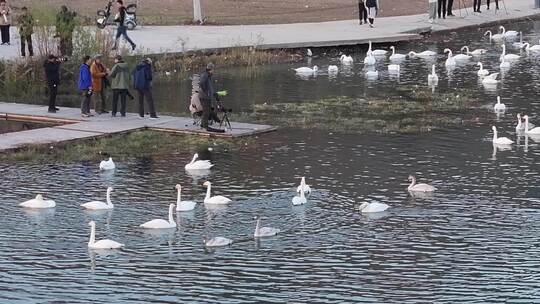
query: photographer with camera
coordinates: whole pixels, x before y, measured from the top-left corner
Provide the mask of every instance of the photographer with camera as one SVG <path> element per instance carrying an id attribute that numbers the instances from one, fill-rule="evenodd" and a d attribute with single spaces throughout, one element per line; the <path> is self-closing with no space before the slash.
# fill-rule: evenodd
<path id="1" fill-rule="evenodd" d="M 90 102 L 93 91 L 92 90 L 92 78 L 90 70 L 90 65 L 92 61 L 90 56 L 87 55 L 82 58 L 82 63 L 79 69 L 78 88 L 80 92 L 81 90 L 82 95 L 81 108 L 81 117 L 87 117 L 92 116 L 90 112 Z"/>
<path id="2" fill-rule="evenodd" d="M 49 95 L 48 112 L 51 113 L 55 113 L 59 110 L 56 106 L 56 100 L 58 89 L 59 84 L 60 86 L 60 63 L 64 60 L 51 54 L 48 58 L 44 63 L 43 68 L 44 66 L 45 77 L 47 85 Z"/>
<path id="3" fill-rule="evenodd" d="M 224 133 L 224 130 L 212 128 L 208 126 L 208 120 L 211 115 L 212 107 L 212 98 L 219 102 L 219 97 L 213 86 L 213 80 L 212 78 L 214 70 L 214 63 L 208 63 L 205 72 L 202 73 L 199 82 L 199 97 L 203 110 L 201 125 L 202 128 L 210 132 Z"/>

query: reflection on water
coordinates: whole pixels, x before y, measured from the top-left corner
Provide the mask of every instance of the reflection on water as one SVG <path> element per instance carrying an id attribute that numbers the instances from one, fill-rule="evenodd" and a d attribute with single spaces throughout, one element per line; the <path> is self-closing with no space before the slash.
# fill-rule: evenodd
<path id="1" fill-rule="evenodd" d="M 204 158 L 211 158 L 216 168 L 201 175 L 191 175 L 182 167 L 191 160 L 192 153 L 165 154 L 152 158 L 133 158 L 118 164 L 119 169 L 110 175 L 99 174 L 95 163 L 56 164 L 0 163 L 2 202 L 0 232 L 0 286 L 2 303 L 66 302 L 71 303 L 175 303 L 179 301 L 207 303 L 288 302 L 338 303 L 535 302 L 540 281 L 540 206 L 539 175 L 540 139 L 515 133 L 516 112 L 526 113 L 539 124 L 538 58 L 525 56 L 510 69 L 494 93 L 478 84 L 474 62 L 454 70 L 450 79 L 444 71 L 444 61 L 436 61 L 440 79 L 436 91 L 475 87 L 493 121 L 417 135 L 349 135 L 313 130 L 284 129 L 257 138 L 258 145 L 246 146 L 237 153 L 208 151 Z M 306 81 L 297 79 L 287 66 L 265 66 L 258 79 L 235 78 L 234 69 L 222 71 L 222 85 L 230 90 L 238 107 L 268 100 L 298 102 L 314 98 L 391 93 L 396 83 L 381 63 L 376 64 L 380 80 L 366 83 L 362 64 L 352 65 L 350 74 L 342 69 L 333 80 L 321 75 Z M 165 218 L 168 204 L 176 202 L 176 183 L 183 185 L 183 197 L 201 202 L 192 212 L 175 214 L 179 227 L 172 231 L 146 231 L 137 226 L 152 218 Z M 447 42 L 413 46 L 417 49 L 470 46 L 487 48 L 489 53 L 481 59 L 490 70 L 497 70 L 499 46 L 484 43 L 476 31 Z M 398 83 L 427 85 L 427 74 L 431 72 L 429 63 L 420 58 L 403 62 Z M 126 244 L 125 249 L 112 251 L 88 251 L 89 220 L 98 222 L 97 239 L 112 239 Z M 103 196 L 107 186 L 114 186 L 113 212 L 98 213 L 82 211 L 80 204 Z M 58 202 L 55 210 L 25 211 L 16 204 L 39 193 Z M 416 174 L 421 181 L 435 185 L 439 190 L 434 195 L 413 196 L 407 192 L 409 174 Z M 202 203 L 206 191 L 201 182 L 211 180 L 213 192 L 234 199 L 228 207 L 214 208 Z M 283 230 L 278 236 L 258 241 L 253 239 L 255 214 L 263 216 L 265 225 Z M 313 191 L 305 206 L 290 205 L 300 176 L 305 176 Z M 208 251 L 203 247 L 203 236 L 221 236 L 234 239 L 231 247 Z M 359 214 L 358 205 L 364 200 L 386 203 L 391 207 L 382 214 Z M 517 142 L 509 149 L 492 145 L 491 124 L 496 124 L 502 134 Z M 497 120 L 491 109 L 499 93 L 510 109 Z M 526 25 L 520 25 L 526 40 L 538 40 Z M 314 58 L 312 64 L 325 65 L 324 58 Z M 177 99 L 166 107 L 180 110 Z M 411 45 L 399 46 L 404 53 Z"/>

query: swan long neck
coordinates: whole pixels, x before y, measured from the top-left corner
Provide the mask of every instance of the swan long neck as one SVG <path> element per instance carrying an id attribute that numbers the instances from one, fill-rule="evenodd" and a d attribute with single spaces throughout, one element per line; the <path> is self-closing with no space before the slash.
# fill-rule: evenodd
<path id="1" fill-rule="evenodd" d="M 395 55 L 395 47 L 393 46 L 391 47 L 392 51 L 392 55 Z"/>
<path id="2" fill-rule="evenodd" d="M 195 154 L 192 159 L 190 163 L 191 164 L 192 164 L 196 161 L 197 157 L 197 155 Z"/>
<path id="3" fill-rule="evenodd" d="M 502 50 L 502 54 L 503 58 L 506 54 L 506 47 L 503 43 L 502 48 L 503 52 Z"/>
<path id="4" fill-rule="evenodd" d="M 93 245 L 95 242 L 95 224 L 91 224 L 91 231 L 90 238 L 88 244 L 89 245 Z"/>
<path id="5" fill-rule="evenodd" d="M 113 205 L 110 197 L 111 193 L 111 189 L 107 189 L 106 199 L 107 205 L 111 206 Z"/>
<path id="6" fill-rule="evenodd" d="M 480 68 L 480 70 L 483 70 L 483 65 L 480 61 L 478 64 Z"/>
<path id="7" fill-rule="evenodd" d="M 413 188 L 416 183 L 416 179 L 417 178 L 413 177 L 411 178 L 411 182 L 408 188 L 409 189 Z"/>
<path id="8" fill-rule="evenodd" d="M 168 214 L 169 219 L 169 223 L 171 224 L 175 224 L 175 222 L 173 216 L 173 212 L 174 206 L 172 203 L 169 208 L 169 216 Z"/>
<path id="9" fill-rule="evenodd" d="M 502 31 L 503 36 L 506 32 L 505 28 L 503 27 L 505 26 L 500 26 L 501 31 L 502 29 Z"/>
<path id="10" fill-rule="evenodd" d="M 305 199 L 305 192 L 303 187 L 300 192 L 300 197 Z"/>
<path id="11" fill-rule="evenodd" d="M 208 182 L 207 189 L 205 200 L 210 199 L 211 195 L 211 184 L 209 183 Z"/>
<path id="12" fill-rule="evenodd" d="M 496 141 L 498 137 L 497 135 L 497 131 L 495 128 L 493 131 L 494 135 L 493 133 L 493 141 Z"/>
<path id="13" fill-rule="evenodd" d="M 529 121 L 528 117 L 525 117 L 525 132 L 528 132 L 529 130 L 529 124 L 528 120 Z"/>
<path id="14" fill-rule="evenodd" d="M 497 104 L 501 104 L 500 100 L 500 96 L 498 96 L 497 99 Z"/>
<path id="15" fill-rule="evenodd" d="M 177 192 L 177 209 L 180 205 L 181 199 L 181 187 L 178 187 Z"/>
<path id="16" fill-rule="evenodd" d="M 256 223 L 255 234 L 257 235 L 259 234 L 260 224 L 260 218 L 258 218 Z"/>
<path id="17" fill-rule="evenodd" d="M 432 75 L 435 76 L 436 74 L 436 70 L 435 65 L 432 65 Z"/>

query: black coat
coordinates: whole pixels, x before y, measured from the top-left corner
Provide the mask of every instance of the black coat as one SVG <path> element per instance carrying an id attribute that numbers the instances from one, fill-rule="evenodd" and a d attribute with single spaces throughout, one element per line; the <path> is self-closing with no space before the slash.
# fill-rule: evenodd
<path id="1" fill-rule="evenodd" d="M 368 7 L 373 7 L 377 8 L 377 0 L 366 0 L 365 4 L 367 8 Z"/>
<path id="2" fill-rule="evenodd" d="M 214 90 L 212 75 L 207 72 L 205 72 L 200 76 L 199 89 L 199 97 L 200 99 L 211 100 L 214 96 L 217 100 L 218 98 L 215 89 Z"/>
<path id="3" fill-rule="evenodd" d="M 60 83 L 60 62 L 55 61 L 53 62 L 47 60 L 44 64 L 45 75 L 47 84 L 50 86 L 54 85 L 58 86 Z"/>

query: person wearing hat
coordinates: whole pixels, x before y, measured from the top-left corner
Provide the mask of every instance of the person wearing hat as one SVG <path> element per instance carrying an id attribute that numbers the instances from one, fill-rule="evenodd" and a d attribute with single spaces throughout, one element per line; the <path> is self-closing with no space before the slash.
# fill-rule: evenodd
<path id="1" fill-rule="evenodd" d="M 144 104 L 145 98 L 148 105 L 148 109 L 150 114 L 150 119 L 157 119 L 157 117 L 152 94 L 152 66 L 151 68 L 152 61 L 150 58 L 146 58 L 138 64 L 133 72 L 134 80 L 134 88 L 138 91 L 139 111 L 139 116 L 144 119 L 145 112 L 144 108 Z"/>
<path id="2" fill-rule="evenodd" d="M 56 106 L 56 100 L 58 89 L 59 84 L 60 86 L 60 61 L 56 56 L 51 54 L 48 57 L 43 66 L 44 67 L 45 77 L 49 95 L 48 110 L 49 113 L 55 113 L 59 110 Z"/>
<path id="3" fill-rule="evenodd" d="M 215 129 L 209 127 L 208 122 L 211 115 L 212 107 L 211 105 L 213 97 L 217 101 L 219 101 L 219 97 L 214 87 L 212 78 L 214 70 L 214 63 L 208 63 L 205 71 L 201 74 L 199 82 L 199 97 L 201 104 L 203 108 L 203 112 L 201 122 L 201 127 L 207 131 L 216 132 L 224 132 L 224 130 Z"/>
<path id="4" fill-rule="evenodd" d="M 103 56 L 99 54 L 94 56 L 94 60 L 90 68 L 90 71 L 92 76 L 93 98 L 94 108 L 96 113 L 98 114 L 109 113 L 106 110 L 106 99 L 105 84 L 108 71 L 102 63 L 101 60 Z"/>
<path id="5" fill-rule="evenodd" d="M 126 99 L 130 81 L 130 74 L 128 64 L 124 62 L 122 56 L 118 55 L 115 58 L 115 64 L 110 72 L 111 83 L 111 87 L 113 91 L 112 112 L 112 116 L 115 117 L 118 111 L 118 101 L 120 98 L 120 112 L 122 117 L 126 117 Z"/>

